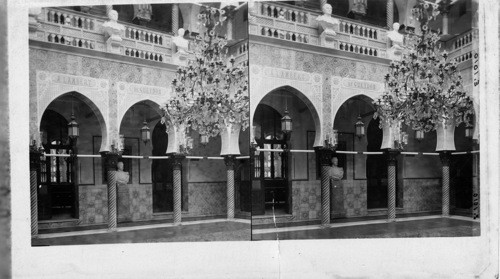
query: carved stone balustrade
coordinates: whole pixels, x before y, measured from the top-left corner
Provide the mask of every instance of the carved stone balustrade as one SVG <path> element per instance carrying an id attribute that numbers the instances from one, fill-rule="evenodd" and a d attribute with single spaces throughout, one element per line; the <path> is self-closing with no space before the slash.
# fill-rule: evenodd
<path id="1" fill-rule="evenodd" d="M 30 33 L 30 39 L 40 41 L 76 47 L 89 49 L 102 52 L 108 52 L 107 39 L 103 25 L 108 21 L 106 17 L 84 13 L 65 8 L 42 8 L 41 14 L 37 17 L 40 27 Z M 171 35 L 140 26 L 118 21 L 118 24 L 123 25 L 124 29 L 120 31 L 121 42 L 115 53 L 126 56 L 163 63 L 170 63 L 172 54 L 171 47 Z"/>
<path id="2" fill-rule="evenodd" d="M 478 30 L 470 30 L 463 33 L 453 38 L 446 42 L 446 47 L 448 50 L 450 59 L 454 59 L 456 62 L 461 63 L 471 60 L 473 57 L 473 41 L 478 39 Z"/>
<path id="3" fill-rule="evenodd" d="M 318 23 L 315 19 L 321 15 L 320 11 L 314 11 L 306 8 L 294 6 L 282 3 L 262 2 L 255 2 L 249 12 L 252 19 L 249 23 L 249 31 L 251 35 L 255 35 L 268 37 L 307 44 L 321 46 L 321 42 Z M 387 29 L 332 15 L 339 23 L 333 44 L 335 49 L 351 52 L 363 55 L 387 58 Z"/>
<path id="4" fill-rule="evenodd" d="M 235 65 L 239 65 L 241 64 L 244 66 L 248 66 L 248 50 L 249 44 L 248 46 L 248 41 L 243 41 L 241 42 L 236 44 L 230 47 L 229 50 L 228 57 L 233 56 L 235 60 Z"/>

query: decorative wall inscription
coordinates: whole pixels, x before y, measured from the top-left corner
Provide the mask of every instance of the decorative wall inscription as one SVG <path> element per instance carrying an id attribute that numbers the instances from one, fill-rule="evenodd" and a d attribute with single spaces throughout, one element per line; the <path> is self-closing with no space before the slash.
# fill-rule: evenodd
<path id="1" fill-rule="evenodd" d="M 121 82 L 117 82 L 117 100 L 118 104 L 117 109 L 118 112 L 117 117 L 117 127 L 120 127 L 121 122 L 127 110 L 135 104 L 142 101 L 150 101 L 158 105 L 157 107 L 152 107 L 159 112 L 160 110 L 160 105 L 164 103 L 171 97 L 171 93 L 170 88 L 154 86 L 150 86 L 141 84 Z"/>
<path id="2" fill-rule="evenodd" d="M 287 69 L 282 69 L 266 67 L 265 69 L 264 67 L 264 75 L 271 77 L 285 79 L 290 79 L 298 81 L 309 82 L 311 81 L 311 74 L 305 72 L 286 70 Z"/>
<path id="3" fill-rule="evenodd" d="M 373 91 L 381 91 L 383 88 L 383 83 L 379 83 L 375 82 L 360 80 L 348 78 L 344 78 L 341 83 L 341 86 L 345 88 L 354 89 L 364 90 Z"/>
<path id="4" fill-rule="evenodd" d="M 332 76 L 331 81 L 331 88 L 332 100 L 331 98 L 332 118 L 334 119 L 341 105 L 350 98 L 359 95 L 365 95 L 373 100 L 382 94 L 385 87 L 384 83 L 375 82 L 369 81 L 350 78 L 342 78 L 338 76 Z"/>
<path id="5" fill-rule="evenodd" d="M 76 86 L 92 87 L 90 88 L 97 87 L 97 83 L 95 79 L 81 76 L 74 76 L 59 74 L 52 74 L 51 82 L 56 83 L 69 85 Z"/>

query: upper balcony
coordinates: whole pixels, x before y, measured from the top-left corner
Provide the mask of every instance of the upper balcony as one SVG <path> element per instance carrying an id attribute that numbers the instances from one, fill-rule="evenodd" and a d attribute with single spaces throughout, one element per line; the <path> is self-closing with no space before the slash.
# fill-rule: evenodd
<path id="1" fill-rule="evenodd" d="M 251 16 L 249 22 L 249 34 L 254 35 L 301 43 L 307 45 L 322 46 L 318 22 L 316 18 L 322 14 L 320 11 L 278 2 L 257 2 L 249 10 Z M 388 29 L 343 17 L 336 15 L 331 16 L 339 21 L 339 26 L 334 39 L 334 43 L 326 47 L 342 51 L 368 56 L 390 59 L 391 57 L 388 51 L 390 44 L 387 37 Z M 472 56 L 472 42 L 477 39 L 477 35 L 474 35 L 469 27 L 465 32 L 451 38 L 442 46 L 450 53 L 450 58 L 455 60 L 460 63 L 471 60 Z"/>
<path id="2" fill-rule="evenodd" d="M 446 49 L 448 50 L 450 59 L 455 59 L 456 62 L 461 63 L 471 60 L 473 56 L 474 42 L 478 42 L 479 38 L 478 31 L 477 29 L 475 30 L 469 30 L 460 34 L 453 38 L 447 41 L 445 45 Z"/>
<path id="3" fill-rule="evenodd" d="M 109 19 L 103 16 L 76 11 L 72 9 L 60 7 L 43 8 L 37 18 L 38 22 L 34 32 L 30 32 L 30 39 L 49 43 L 93 50 L 101 52 L 111 52 L 121 55 L 154 62 L 176 64 L 176 60 L 173 56 L 172 42 L 173 36 L 171 33 L 164 32 L 122 21 L 116 21 L 123 26 L 124 30 L 120 31 L 120 39 L 119 46 L 114 51 L 110 51 L 104 25 Z M 248 47 L 248 40 L 233 42 L 229 49 L 229 53 L 234 56 L 237 64 L 243 63 L 248 64 L 248 59 L 247 55 Z M 187 40 L 193 40 L 187 36 Z"/>
<path id="4" fill-rule="evenodd" d="M 253 18 L 250 22 L 249 33 L 253 35 L 263 36 L 317 46 L 321 46 L 317 18 L 321 13 L 316 11 L 287 4 L 279 3 L 256 2 L 254 8 L 249 10 Z M 333 48 L 339 50 L 374 57 L 387 58 L 387 29 L 337 16 L 331 15 L 339 20 L 339 26 L 336 37 L 336 41 Z"/>
<path id="5" fill-rule="evenodd" d="M 42 8 L 41 14 L 37 17 L 41 26 L 34 32 L 30 32 L 30 39 L 35 40 L 81 48 L 89 49 L 108 53 L 105 32 L 103 26 L 107 19 L 101 16 L 88 14 L 64 8 Z M 117 21 L 124 26 L 124 30 L 121 36 L 122 42 L 117 53 L 126 56 L 163 63 L 167 63 L 171 62 L 171 40 L 172 36 L 170 34 L 150 29 L 124 22 Z"/>

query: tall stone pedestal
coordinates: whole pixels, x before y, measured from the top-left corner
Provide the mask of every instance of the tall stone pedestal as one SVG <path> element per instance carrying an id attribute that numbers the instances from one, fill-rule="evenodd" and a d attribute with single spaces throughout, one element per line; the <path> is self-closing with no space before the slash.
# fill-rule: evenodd
<path id="1" fill-rule="evenodd" d="M 121 183 L 117 185 L 117 189 L 118 193 L 117 192 L 118 216 L 118 221 L 120 222 L 127 221 L 131 221 L 132 218 L 130 209 L 131 205 L 130 196 L 130 190 L 128 185 L 126 184 L 121 184 Z"/>

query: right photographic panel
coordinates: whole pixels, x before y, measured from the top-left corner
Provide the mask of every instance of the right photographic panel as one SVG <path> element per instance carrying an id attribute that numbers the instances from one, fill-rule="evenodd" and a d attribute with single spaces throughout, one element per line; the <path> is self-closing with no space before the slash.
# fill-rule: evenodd
<path id="1" fill-rule="evenodd" d="M 480 235 L 479 126 L 479 59 L 478 2 L 471 0 L 443 1 L 401 0 L 309 0 L 311 1 L 250 2 L 248 8 L 249 46 L 250 145 L 252 240 L 431 237 L 467 237 Z"/>

